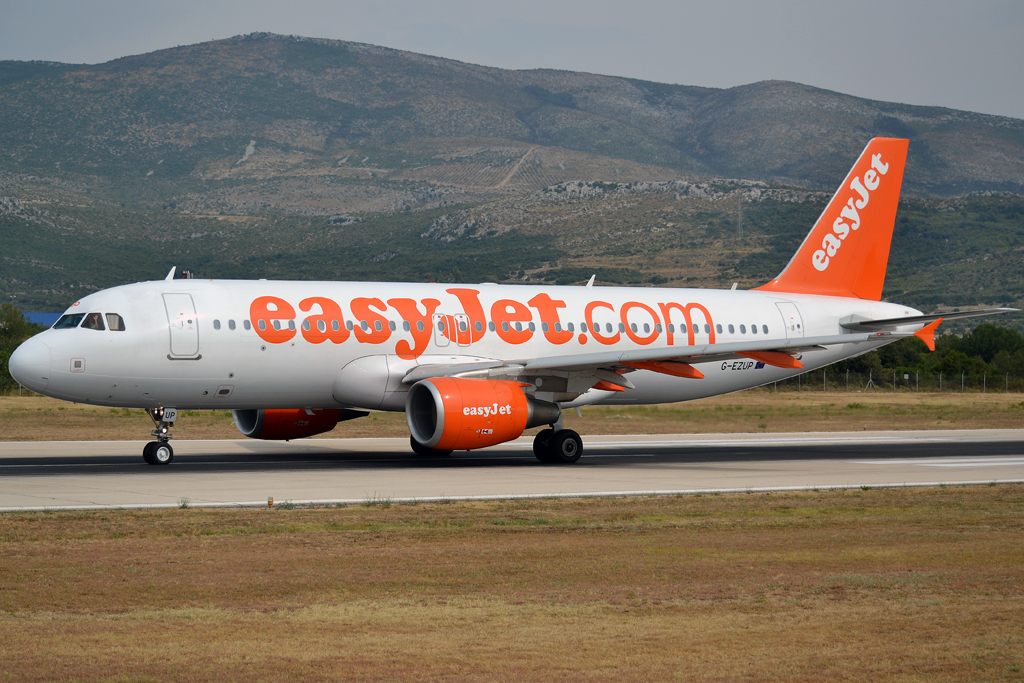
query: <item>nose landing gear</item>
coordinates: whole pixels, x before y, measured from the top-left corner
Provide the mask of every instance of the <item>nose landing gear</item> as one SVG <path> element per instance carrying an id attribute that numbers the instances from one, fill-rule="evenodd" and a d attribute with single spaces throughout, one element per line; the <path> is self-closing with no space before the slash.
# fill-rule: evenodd
<path id="1" fill-rule="evenodd" d="M 151 433 L 157 440 L 147 443 L 143 451 L 143 460 L 150 465 L 168 465 L 173 459 L 173 450 L 168 442 L 173 437 L 169 432 L 177 416 L 177 410 L 173 408 L 154 408 L 147 411 L 154 423 L 155 427 Z"/>

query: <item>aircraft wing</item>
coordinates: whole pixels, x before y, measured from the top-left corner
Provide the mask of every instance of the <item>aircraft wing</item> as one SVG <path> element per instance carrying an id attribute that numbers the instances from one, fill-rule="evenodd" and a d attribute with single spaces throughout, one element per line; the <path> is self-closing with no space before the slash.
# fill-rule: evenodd
<path id="1" fill-rule="evenodd" d="M 883 331 L 800 338 L 764 340 L 608 351 L 505 361 L 496 360 L 452 365 L 424 365 L 413 369 L 403 378 L 403 383 L 410 384 L 433 377 L 454 376 L 513 380 L 550 375 L 579 378 L 576 384 L 585 390 L 602 381 L 619 387 L 634 388 L 623 374 L 640 368 L 680 377 L 700 378 L 704 375 L 692 368 L 690 364 L 745 358 L 755 359 L 770 365 L 798 369 L 802 367 L 795 355 L 811 350 L 839 344 L 862 343 L 888 338 L 902 338 L 913 334 Z"/>
<path id="2" fill-rule="evenodd" d="M 1019 311 L 1019 309 L 1009 308 L 989 308 L 967 311 L 959 311 L 898 318 L 880 319 L 870 319 L 853 316 L 849 319 L 840 322 L 841 327 L 854 331 L 867 331 L 893 329 L 903 325 L 930 323 L 939 320 L 947 320 L 986 316 Z"/>

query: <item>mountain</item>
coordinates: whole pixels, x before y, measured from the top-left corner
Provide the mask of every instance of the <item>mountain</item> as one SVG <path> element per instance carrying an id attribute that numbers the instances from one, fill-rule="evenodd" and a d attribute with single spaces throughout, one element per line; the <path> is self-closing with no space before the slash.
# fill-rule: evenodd
<path id="1" fill-rule="evenodd" d="M 574 282 L 597 270 L 606 282 L 705 285 L 765 280 L 780 269 L 869 138 L 880 134 L 911 139 L 889 291 L 909 302 L 933 305 L 1017 301 L 1024 276 L 1020 222 L 1024 184 L 1024 121 L 946 109 L 872 101 L 779 80 L 715 90 L 555 70 L 508 71 L 358 43 L 254 34 L 87 65 L 0 61 L 0 295 L 37 310 L 63 308 L 87 290 L 162 275 L 171 264 L 219 277 L 465 279 Z"/>

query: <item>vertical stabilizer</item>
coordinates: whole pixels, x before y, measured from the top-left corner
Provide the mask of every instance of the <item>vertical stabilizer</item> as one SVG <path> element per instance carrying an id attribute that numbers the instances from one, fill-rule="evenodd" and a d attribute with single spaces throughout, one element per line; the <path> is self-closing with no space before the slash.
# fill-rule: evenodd
<path id="1" fill-rule="evenodd" d="M 790 262 L 780 275 L 757 290 L 815 294 L 880 300 L 884 281 L 909 141 L 904 139 L 874 138 L 870 142 Z"/>

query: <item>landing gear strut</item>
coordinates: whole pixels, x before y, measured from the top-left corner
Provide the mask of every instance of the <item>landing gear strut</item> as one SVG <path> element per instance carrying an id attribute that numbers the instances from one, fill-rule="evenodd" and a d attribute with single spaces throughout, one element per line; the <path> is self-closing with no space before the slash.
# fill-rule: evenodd
<path id="1" fill-rule="evenodd" d="M 168 465 L 173 459 L 173 450 L 168 442 L 173 436 L 168 432 L 173 425 L 177 415 L 177 410 L 173 408 L 155 408 L 147 411 L 154 423 L 155 428 L 151 431 L 152 436 L 156 437 L 156 441 L 147 443 L 143 451 L 143 458 L 149 465 Z"/>

